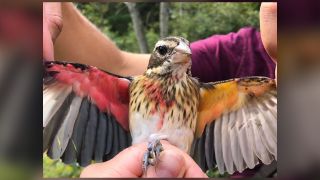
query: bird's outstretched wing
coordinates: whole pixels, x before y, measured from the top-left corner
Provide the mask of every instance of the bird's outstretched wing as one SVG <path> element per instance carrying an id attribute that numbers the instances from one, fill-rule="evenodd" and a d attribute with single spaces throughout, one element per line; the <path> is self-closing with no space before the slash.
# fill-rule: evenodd
<path id="1" fill-rule="evenodd" d="M 130 78 L 124 78 L 105 72 L 94 67 L 81 64 L 54 61 L 52 62 L 44 62 L 43 95 L 43 152 L 47 151 L 48 156 L 54 159 L 61 158 L 63 162 L 68 163 L 78 162 L 82 167 L 90 164 L 92 160 L 99 162 L 107 160 L 111 158 L 120 151 L 131 144 L 131 137 L 129 133 L 128 122 L 129 90 Z"/>
<path id="2" fill-rule="evenodd" d="M 277 95 L 275 81 L 265 77 L 247 77 L 218 82 L 202 84 L 200 92 L 200 102 L 195 143 L 192 152 L 195 159 L 203 169 L 210 169 L 217 165 L 220 173 L 228 172 L 230 175 L 236 171 L 241 172 L 247 168 L 254 168 L 260 161 L 265 164 L 270 164 L 272 161 L 277 159 Z"/>

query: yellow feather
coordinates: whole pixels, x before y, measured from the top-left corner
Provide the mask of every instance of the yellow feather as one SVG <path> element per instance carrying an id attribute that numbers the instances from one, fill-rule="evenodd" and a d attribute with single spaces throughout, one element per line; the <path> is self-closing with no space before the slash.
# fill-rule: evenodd
<path id="1" fill-rule="evenodd" d="M 250 96 L 254 96 L 258 97 L 271 90 L 276 89 L 274 80 L 262 77 L 250 77 L 246 78 L 242 78 L 221 82 L 215 83 L 208 87 L 204 87 L 200 89 L 200 101 L 198 111 L 198 115 L 196 133 L 196 137 L 200 137 L 202 134 L 206 124 L 210 123 L 219 117 L 223 113 L 227 113 L 238 109 L 242 107 L 246 103 Z"/>
<path id="2" fill-rule="evenodd" d="M 206 124 L 209 123 L 221 115 L 225 110 L 230 108 L 231 107 L 237 102 L 238 98 L 238 94 L 237 85 L 235 81 L 230 81 L 228 82 L 219 84 L 214 86 L 214 88 L 208 89 L 201 89 L 200 94 L 201 97 L 198 112 L 198 122 L 196 130 L 196 137 L 200 137 L 203 131 Z"/>

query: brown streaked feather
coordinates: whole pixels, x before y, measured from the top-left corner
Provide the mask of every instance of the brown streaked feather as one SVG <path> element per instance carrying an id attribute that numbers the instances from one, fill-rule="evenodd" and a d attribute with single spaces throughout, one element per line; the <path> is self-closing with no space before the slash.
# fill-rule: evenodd
<path id="1" fill-rule="evenodd" d="M 223 113 L 236 110 L 243 106 L 252 96 L 258 97 L 276 88 L 275 81 L 269 78 L 263 77 L 247 77 L 243 78 L 240 78 L 224 81 L 212 83 L 201 84 L 200 93 L 200 101 L 198 111 L 198 115 L 196 133 L 196 137 L 200 137 L 202 134 L 206 124 L 208 124 L 216 119 L 222 115 Z"/>

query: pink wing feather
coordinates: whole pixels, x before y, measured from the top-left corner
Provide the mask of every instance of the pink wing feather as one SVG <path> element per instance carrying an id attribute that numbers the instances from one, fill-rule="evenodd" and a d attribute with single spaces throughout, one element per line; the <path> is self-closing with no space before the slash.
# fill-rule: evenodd
<path id="1" fill-rule="evenodd" d="M 80 97 L 84 97 L 88 96 L 94 104 L 96 104 L 100 111 L 112 113 L 124 129 L 128 131 L 129 130 L 128 119 L 129 92 L 129 85 L 130 81 L 127 79 L 114 76 L 102 71 L 95 67 L 89 66 L 84 70 L 78 67 L 73 64 L 54 64 L 48 67 L 46 71 L 50 73 L 51 72 L 56 72 L 55 77 L 59 82 L 73 87 L 73 91 Z"/>
<path id="2" fill-rule="evenodd" d="M 110 159 L 120 151 L 131 144 L 131 137 L 129 131 L 128 117 L 129 95 L 129 87 L 131 78 L 125 78 L 105 72 L 95 67 L 81 64 L 53 61 L 55 62 L 44 62 L 45 73 L 43 80 L 43 149 L 51 158 L 55 159 L 62 158 L 63 162 L 68 163 L 79 162 L 81 166 L 85 166 L 91 163 L 92 159 L 96 161 L 104 161 Z"/>

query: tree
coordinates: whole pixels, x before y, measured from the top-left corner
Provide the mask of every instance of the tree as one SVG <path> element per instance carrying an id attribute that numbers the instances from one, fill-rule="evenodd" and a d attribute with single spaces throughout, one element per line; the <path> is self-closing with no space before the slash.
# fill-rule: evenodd
<path id="1" fill-rule="evenodd" d="M 225 34 L 231 32 L 235 32 L 244 27 L 249 26 L 259 28 L 259 11 L 260 3 L 249 3 L 245 2 L 237 3 L 224 3 L 220 2 L 208 3 L 188 3 L 178 2 L 176 3 L 172 3 L 170 7 L 170 20 L 169 24 L 170 28 L 170 34 L 173 35 L 182 36 L 188 39 L 190 42 L 208 37 L 217 34 Z"/>
<path id="2" fill-rule="evenodd" d="M 143 23 L 142 22 L 139 11 L 138 10 L 136 7 L 136 3 L 125 2 L 125 3 L 127 6 L 133 23 L 133 27 L 139 44 L 141 54 L 142 53 L 148 53 L 149 51 L 148 49 L 148 45 L 144 31 Z"/>
<path id="3" fill-rule="evenodd" d="M 169 3 L 167 2 L 161 2 L 160 5 L 160 37 L 162 38 L 168 36 L 169 24 Z"/>

